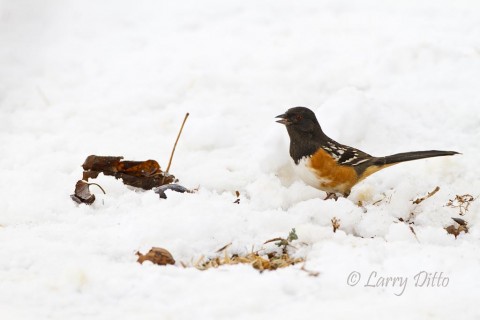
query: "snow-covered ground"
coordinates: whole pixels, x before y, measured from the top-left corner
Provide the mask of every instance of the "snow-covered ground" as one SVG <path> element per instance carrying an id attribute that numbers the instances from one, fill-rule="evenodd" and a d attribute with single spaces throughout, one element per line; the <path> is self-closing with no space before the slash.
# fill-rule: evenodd
<path id="1" fill-rule="evenodd" d="M 213 0 L 149 1 L 49 1 L 4 0 L 0 2 L 0 290 L 0 319 L 353 319 L 429 319 L 479 319 L 478 298 L 480 291 L 480 200 L 473 203 L 465 217 L 471 231 L 456 238 L 445 231 L 459 211 L 444 205 L 458 194 L 480 195 L 480 4 L 476 1 L 382 1 L 286 1 Z M 376 155 L 423 149 L 457 150 L 464 155 L 417 161 L 386 169 L 359 184 L 348 199 L 323 201 L 324 193 L 305 185 L 291 173 L 286 129 L 273 121 L 275 116 L 296 105 L 312 107 L 328 136 Z M 130 160 L 157 159 L 164 169 L 184 113 L 191 112 L 170 170 L 185 186 L 199 189 L 195 194 L 168 193 L 168 200 L 160 200 L 154 192 L 135 192 L 109 176 L 96 179 L 108 191 L 105 197 L 93 187 L 98 199 L 92 206 L 76 205 L 69 197 L 82 173 L 81 165 L 88 154 L 122 156 Z M 213 257 L 217 249 L 232 241 L 230 252 L 247 253 L 269 239 L 286 235 L 294 227 L 299 237 L 294 255 L 307 258 L 306 268 L 321 273 L 313 278 L 296 266 L 262 274 L 248 265 L 230 266 L 204 271 L 179 266 L 180 261 L 190 264 L 202 256 Z M 169 249 L 178 265 L 165 267 L 136 263 L 135 251 L 146 251 L 155 245 Z M 415 275 L 423 271 L 442 274 L 441 287 L 417 286 Z M 408 283 L 373 287 L 381 277 L 403 277 Z M 440 192 L 417 206 L 410 201 L 425 194 L 440 185 Z M 407 219 L 412 212 L 416 236 L 398 218 Z M 333 234 L 330 219 L 340 218 L 340 230 Z M 356 287 L 346 282 L 356 280 L 354 270 L 362 275 Z M 240 192 L 241 204 L 233 204 L 236 189 Z"/>

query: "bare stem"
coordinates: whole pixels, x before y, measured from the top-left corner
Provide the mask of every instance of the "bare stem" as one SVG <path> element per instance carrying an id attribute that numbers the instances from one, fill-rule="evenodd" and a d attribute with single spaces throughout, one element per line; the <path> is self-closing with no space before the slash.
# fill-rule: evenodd
<path id="1" fill-rule="evenodd" d="M 176 139 L 174 146 L 172 150 L 167 168 L 165 172 L 165 175 L 168 174 L 171 164 L 176 147 L 181 134 L 186 121 L 189 115 L 189 113 L 186 113 L 185 117 L 182 124 L 179 132 Z"/>
<path id="2" fill-rule="evenodd" d="M 94 185 L 100 188 L 105 195 L 106 193 L 105 191 L 99 184 L 95 183 L 88 183 L 89 187 L 90 185 Z"/>

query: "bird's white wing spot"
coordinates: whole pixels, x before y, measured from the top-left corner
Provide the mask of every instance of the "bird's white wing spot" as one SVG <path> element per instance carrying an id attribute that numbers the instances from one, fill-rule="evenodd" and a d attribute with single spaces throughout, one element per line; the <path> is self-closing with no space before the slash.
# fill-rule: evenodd
<path id="1" fill-rule="evenodd" d="M 362 159 L 357 162 L 355 163 L 352 163 L 352 165 L 358 165 L 363 163 L 369 160 L 370 159 Z"/>

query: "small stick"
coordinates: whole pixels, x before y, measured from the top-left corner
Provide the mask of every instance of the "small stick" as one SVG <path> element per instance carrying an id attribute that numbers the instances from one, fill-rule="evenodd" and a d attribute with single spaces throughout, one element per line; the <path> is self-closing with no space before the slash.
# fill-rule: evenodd
<path id="1" fill-rule="evenodd" d="M 417 205 L 436 194 L 440 189 L 441 188 L 437 186 L 433 191 L 429 193 L 425 196 L 417 199 L 413 201 L 413 204 L 417 204 Z"/>
<path id="2" fill-rule="evenodd" d="M 227 248 L 232 245 L 232 242 L 229 243 L 216 251 L 216 253 L 223 252 L 221 251 L 226 251 Z"/>
<path id="3" fill-rule="evenodd" d="M 189 113 L 186 113 L 185 117 L 182 124 L 179 132 L 176 139 L 174 146 L 172 150 L 167 168 L 165 172 L 165 175 L 168 174 L 171 164 L 176 147 L 177 144 L 180 136 L 181 134 L 186 121 L 189 115 Z"/>

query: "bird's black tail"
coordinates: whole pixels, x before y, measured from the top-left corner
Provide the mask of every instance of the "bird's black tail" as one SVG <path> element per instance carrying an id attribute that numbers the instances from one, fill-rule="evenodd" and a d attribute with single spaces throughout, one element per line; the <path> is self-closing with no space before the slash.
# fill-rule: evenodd
<path id="1" fill-rule="evenodd" d="M 384 157 L 379 159 L 382 163 L 387 165 L 392 164 L 420 159 L 427 158 L 443 156 L 449 156 L 454 155 L 460 153 L 453 151 L 445 151 L 431 150 L 429 151 L 416 151 L 412 152 L 400 153 Z"/>

